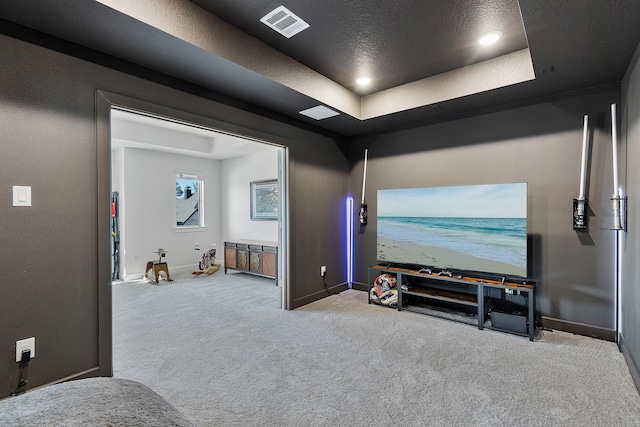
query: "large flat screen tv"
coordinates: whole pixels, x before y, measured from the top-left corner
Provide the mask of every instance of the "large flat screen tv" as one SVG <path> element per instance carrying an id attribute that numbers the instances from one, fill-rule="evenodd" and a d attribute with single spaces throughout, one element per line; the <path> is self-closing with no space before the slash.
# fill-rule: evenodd
<path id="1" fill-rule="evenodd" d="M 400 189 L 385 189 L 377 191 L 377 257 L 379 262 L 414 266 L 440 268 L 455 272 L 459 270 L 522 277 L 527 278 L 527 183 L 505 183 L 500 184 Z"/>

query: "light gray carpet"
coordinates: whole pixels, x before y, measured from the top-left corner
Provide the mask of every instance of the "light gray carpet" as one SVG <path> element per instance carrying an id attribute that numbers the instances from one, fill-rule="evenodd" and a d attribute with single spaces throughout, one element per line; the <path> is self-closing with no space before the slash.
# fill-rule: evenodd
<path id="1" fill-rule="evenodd" d="M 640 426 L 640 397 L 616 344 L 564 333 L 544 331 L 535 343 L 521 337 L 431 317 L 367 304 L 365 292 L 346 291 L 293 311 L 277 309 L 277 290 L 272 281 L 241 274 L 224 275 L 221 271 L 209 277 L 176 276 L 174 282 L 147 283 L 131 282 L 113 285 L 114 326 L 114 375 L 146 384 L 178 408 L 188 419 L 201 426 L 577 426 Z"/>
<path id="2" fill-rule="evenodd" d="M 37 389 L 21 395 L 0 401 L 0 425 L 4 427 L 50 427 L 54 426 L 67 427 L 106 426 L 110 427 L 157 426 L 192 427 L 191 423 L 171 405 L 147 387 L 137 382 L 115 378 L 92 378 L 57 384 Z"/>

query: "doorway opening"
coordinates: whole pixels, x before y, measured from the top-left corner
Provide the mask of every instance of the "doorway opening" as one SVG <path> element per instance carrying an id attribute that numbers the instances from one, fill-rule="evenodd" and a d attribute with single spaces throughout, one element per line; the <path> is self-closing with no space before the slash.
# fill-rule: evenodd
<path id="1" fill-rule="evenodd" d="M 97 99 L 98 199 L 99 211 L 111 200 L 114 192 L 118 193 L 117 219 L 119 238 L 118 259 L 114 259 L 112 217 L 98 218 L 99 247 L 98 252 L 100 337 L 100 357 L 108 363 L 108 370 L 113 368 L 111 285 L 113 276 L 123 280 L 143 276 L 145 263 L 162 247 L 173 264 L 170 271 L 190 271 L 198 265 L 196 247 L 206 250 L 213 247 L 217 249 L 217 263 L 224 263 L 224 241 L 242 239 L 272 240 L 277 242 L 277 273 L 275 281 L 278 288 L 278 308 L 289 309 L 288 226 L 288 151 L 286 140 L 257 132 L 260 137 L 242 134 L 237 126 L 98 90 Z M 243 204 L 250 205 L 250 181 L 275 180 L 278 188 L 277 217 L 272 221 L 251 221 L 249 208 L 242 214 Z M 165 202 L 165 208 L 142 220 L 134 218 L 133 227 L 121 220 L 132 213 L 136 203 L 149 203 L 163 191 L 170 195 L 175 188 L 173 200 Z M 168 243 L 153 242 L 150 250 L 136 238 L 137 227 L 157 226 L 162 223 Z M 187 194 L 199 197 L 191 217 L 198 219 L 178 225 L 178 203 Z M 194 177 L 195 181 L 178 196 L 180 180 Z M 126 185 L 127 179 L 143 178 L 132 186 Z M 238 235 L 238 230 L 248 230 L 255 235 Z M 155 177 L 145 191 L 145 178 Z M 254 176 L 235 169 L 243 167 L 253 172 Z M 146 235 L 154 235 L 154 231 L 148 229 Z M 104 232 L 107 228 L 109 232 L 108 241 Z M 245 176 L 245 184 L 238 176 Z M 158 176 L 161 167 L 163 178 Z"/>
<path id="2" fill-rule="evenodd" d="M 191 272 L 196 267 L 198 251 L 215 250 L 218 262 L 223 260 L 224 242 L 240 240 L 274 242 L 274 246 L 279 247 L 280 195 L 287 196 L 279 186 L 285 179 L 281 174 L 284 148 L 265 142 L 220 132 L 216 130 L 129 110 L 111 108 L 112 199 L 117 199 L 118 206 L 112 208 L 112 276 L 127 280 L 143 278 L 145 262 L 163 249 L 172 263 L 172 270 Z M 271 182 L 268 212 L 255 217 L 255 182 Z"/>

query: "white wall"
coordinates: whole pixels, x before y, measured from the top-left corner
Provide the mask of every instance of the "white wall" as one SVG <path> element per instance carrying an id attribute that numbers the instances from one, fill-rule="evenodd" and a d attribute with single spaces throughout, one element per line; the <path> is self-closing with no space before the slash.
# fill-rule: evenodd
<path id="1" fill-rule="evenodd" d="M 112 191 L 119 191 L 119 227 L 121 243 L 120 279 L 130 280 L 141 277 L 147 261 L 158 257 L 154 252 L 160 247 L 166 250 L 170 272 L 190 271 L 195 268 L 200 253 L 193 250 L 197 242 L 201 248 L 209 248 L 213 243 L 218 250 L 218 262 L 222 262 L 223 240 L 245 239 L 269 241 L 278 241 L 277 221 L 251 221 L 250 216 L 250 182 L 278 178 L 278 148 L 265 146 L 264 151 L 223 161 L 192 157 L 135 148 L 122 148 L 112 151 Z M 175 176 L 176 170 L 200 172 L 204 173 L 205 189 L 205 229 L 195 231 L 175 230 Z"/>
<path id="2" fill-rule="evenodd" d="M 250 216 L 250 182 L 274 179 L 278 179 L 278 148 L 265 145 L 265 150 L 252 154 L 222 161 L 221 170 L 221 215 L 222 221 L 221 230 L 222 240 L 246 239 L 278 242 L 278 221 L 251 221 Z"/>
<path id="3" fill-rule="evenodd" d="M 220 248 L 220 161 L 133 148 L 125 148 L 123 158 L 123 190 L 121 194 L 121 279 L 130 279 L 141 277 L 147 261 L 158 257 L 154 252 L 161 247 L 167 251 L 166 260 L 169 266 L 170 273 L 193 270 L 201 253 L 194 250 L 195 244 L 199 243 L 201 248 L 208 248 L 214 243 Z M 204 228 L 195 230 L 176 229 L 175 206 L 175 184 L 176 170 L 202 173 L 204 177 Z M 114 156 L 114 171 L 119 169 L 115 164 L 117 156 Z"/>

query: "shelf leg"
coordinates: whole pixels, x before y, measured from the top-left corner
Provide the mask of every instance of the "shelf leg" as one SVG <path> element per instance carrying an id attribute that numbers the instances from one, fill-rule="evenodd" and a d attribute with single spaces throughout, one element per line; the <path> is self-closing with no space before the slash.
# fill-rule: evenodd
<path id="1" fill-rule="evenodd" d="M 535 314 L 534 287 L 532 287 L 528 293 L 529 327 L 529 337 L 530 341 L 534 341 L 535 333 Z"/>
<path id="2" fill-rule="evenodd" d="M 478 309 L 478 328 L 483 331 L 484 319 L 484 288 L 482 283 L 477 284 Z"/>
<path id="3" fill-rule="evenodd" d="M 368 268 L 367 286 L 367 294 L 368 304 L 371 304 L 370 296 L 371 284 L 371 279 L 370 281 L 371 273 L 371 268 Z"/>

